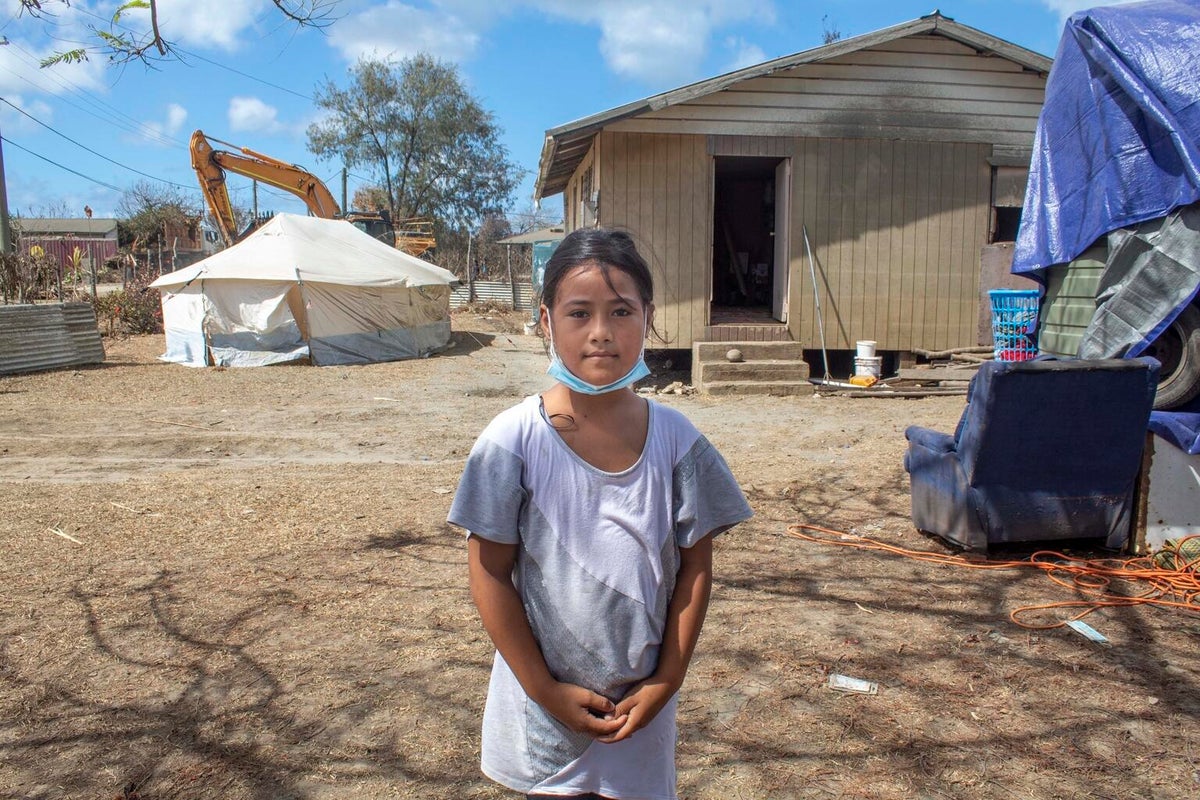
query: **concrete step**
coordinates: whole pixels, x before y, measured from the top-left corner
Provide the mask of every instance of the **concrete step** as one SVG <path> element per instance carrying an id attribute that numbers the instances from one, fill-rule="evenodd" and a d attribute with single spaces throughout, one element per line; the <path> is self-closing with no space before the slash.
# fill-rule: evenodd
<path id="1" fill-rule="evenodd" d="M 693 344 L 693 364 L 699 361 L 726 361 L 726 353 L 732 349 L 740 350 L 745 361 L 762 360 L 803 360 L 803 348 L 800 343 L 792 341 L 769 342 L 761 341 L 743 341 L 741 342 L 697 342 Z"/>
<path id="2" fill-rule="evenodd" d="M 789 360 L 757 360 L 738 362 L 729 362 L 723 359 L 719 361 L 700 361 L 693 364 L 692 375 L 693 383 L 708 383 L 719 381 L 806 381 L 810 374 L 809 366 L 803 361 Z"/>
<path id="3" fill-rule="evenodd" d="M 765 395 L 788 396 L 807 394 L 813 394 L 814 386 L 806 381 L 714 381 L 701 386 L 697 384 L 697 389 L 702 393 L 712 395 Z"/>

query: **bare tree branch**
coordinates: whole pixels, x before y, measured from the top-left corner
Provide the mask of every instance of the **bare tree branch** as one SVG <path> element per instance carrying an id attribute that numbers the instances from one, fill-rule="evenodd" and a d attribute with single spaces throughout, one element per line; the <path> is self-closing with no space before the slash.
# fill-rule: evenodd
<path id="1" fill-rule="evenodd" d="M 174 45 L 163 33 L 158 20 L 158 0 L 126 0 L 114 12 L 107 30 L 89 26 L 97 44 L 52 54 L 41 61 L 43 67 L 64 63 L 75 63 L 89 60 L 89 55 L 95 53 L 105 54 L 110 62 L 117 64 L 139 61 L 151 67 L 154 62 L 179 58 Z M 271 0 L 278 12 L 301 27 L 326 28 L 337 19 L 334 11 L 340 0 Z M 20 0 L 19 14 L 41 19 L 54 15 L 49 8 L 52 3 L 70 8 L 71 0 Z M 121 21 L 130 11 L 149 11 L 149 31 L 140 35 L 129 31 Z"/>

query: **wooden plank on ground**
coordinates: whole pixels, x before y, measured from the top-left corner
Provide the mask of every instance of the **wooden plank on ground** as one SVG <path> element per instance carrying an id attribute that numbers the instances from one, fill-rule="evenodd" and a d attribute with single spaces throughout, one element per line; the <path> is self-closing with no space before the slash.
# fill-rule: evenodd
<path id="1" fill-rule="evenodd" d="M 977 368 L 964 366 L 962 367 L 930 368 L 902 368 L 898 370 L 897 377 L 903 380 L 934 381 L 970 381 L 977 373 Z"/>

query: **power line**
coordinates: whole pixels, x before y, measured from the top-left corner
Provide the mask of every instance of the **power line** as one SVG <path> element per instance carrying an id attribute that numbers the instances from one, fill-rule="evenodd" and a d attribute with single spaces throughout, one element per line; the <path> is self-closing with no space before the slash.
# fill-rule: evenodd
<path id="1" fill-rule="evenodd" d="M 106 182 L 91 177 L 61 164 L 32 151 L 14 142 L 10 139 L 0 135 L 0 141 L 17 148 L 35 157 L 98 185 L 111 189 L 117 192 L 123 192 L 124 190 Z"/>
<path id="2" fill-rule="evenodd" d="M 200 191 L 198 187 L 179 184 L 168 180 L 162 179 L 116 161 L 84 145 L 29 114 L 29 113 L 4 98 L 0 97 L 0 102 L 4 103 L 31 120 L 86 151 L 114 165 L 159 182 L 187 190 Z"/>
<path id="3" fill-rule="evenodd" d="M 176 46 L 172 46 L 172 49 L 181 54 L 194 58 L 238 75 L 312 102 L 314 99 L 312 95 L 307 95 L 296 91 L 270 82 L 248 73 L 239 70 L 221 63 L 190 52 Z"/>
<path id="4" fill-rule="evenodd" d="M 215 61 L 186 50 L 174 44 L 170 44 L 170 49 L 181 56 L 188 56 L 249 79 L 307 100 L 312 101 L 313 97 L 273 83 L 248 73 L 241 71 L 221 62 Z M 107 24 L 113 24 L 112 20 L 99 15 L 84 8 L 80 7 L 76 9 L 78 13 L 93 17 Z M 140 32 L 120 23 L 115 23 L 116 27 L 135 34 Z M 86 43 L 76 42 L 80 44 L 86 46 Z"/>
<path id="5" fill-rule="evenodd" d="M 38 74 L 45 75 L 65 89 L 93 106 L 102 108 L 106 113 L 130 121 L 126 123 L 119 119 L 109 118 L 70 102 L 65 96 L 57 95 L 58 99 L 102 121 L 138 135 L 155 140 L 162 144 L 186 149 L 186 145 L 181 141 L 166 136 L 108 104 L 83 91 L 77 86 L 54 70 L 40 71 L 40 67 Z M 53 89 L 34 81 L 26 75 L 11 69 L 5 70 L 24 81 L 39 91 L 54 95 Z M 15 43 L 10 43 L 27 64 L 37 64 L 36 56 Z"/>

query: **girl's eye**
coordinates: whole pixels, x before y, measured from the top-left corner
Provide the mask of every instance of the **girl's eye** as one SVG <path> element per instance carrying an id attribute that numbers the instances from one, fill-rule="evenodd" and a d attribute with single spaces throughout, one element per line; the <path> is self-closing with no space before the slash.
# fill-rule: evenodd
<path id="1" fill-rule="evenodd" d="M 568 317 L 573 318 L 580 319 L 586 317 L 586 312 L 582 310 L 575 310 L 568 312 Z"/>
<path id="2" fill-rule="evenodd" d="M 623 308 L 618 308 L 613 311 L 615 316 L 624 317 L 629 316 L 633 313 L 629 309 Z"/>

